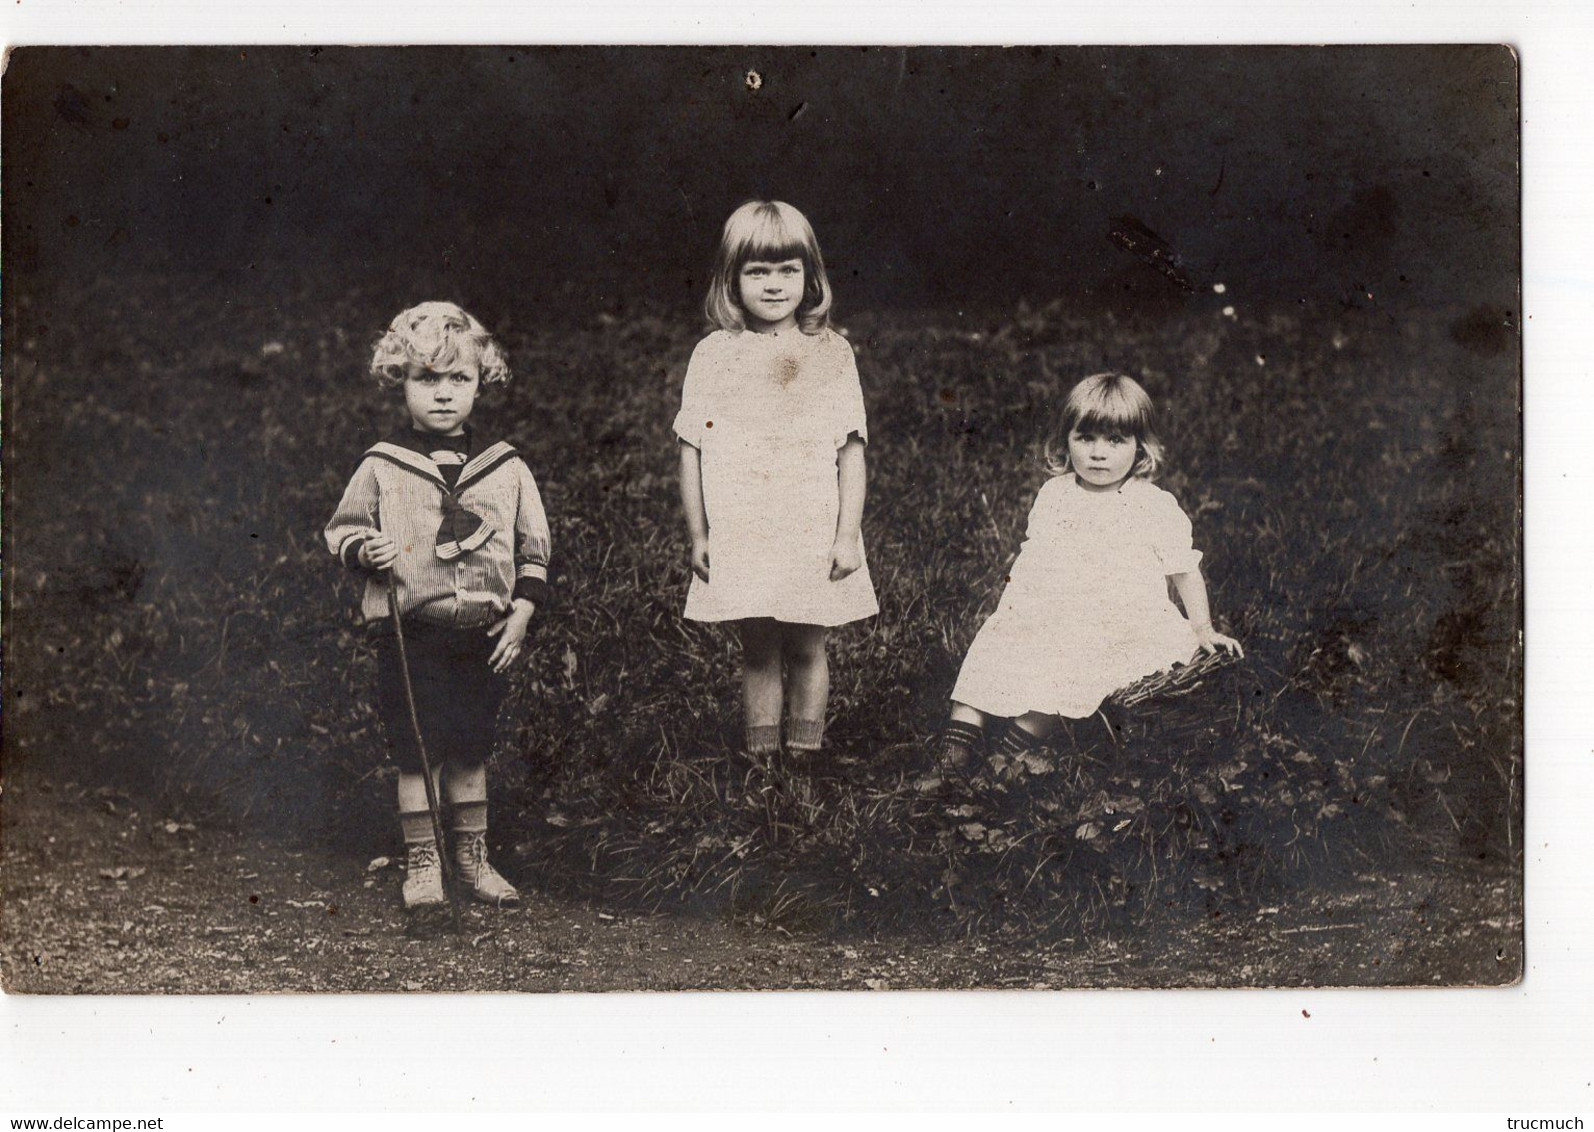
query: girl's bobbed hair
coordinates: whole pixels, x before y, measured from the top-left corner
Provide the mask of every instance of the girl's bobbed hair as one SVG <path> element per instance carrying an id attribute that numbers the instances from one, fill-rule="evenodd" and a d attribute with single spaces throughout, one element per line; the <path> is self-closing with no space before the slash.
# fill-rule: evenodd
<path id="1" fill-rule="evenodd" d="M 437 373 L 450 373 L 475 364 L 482 384 L 507 382 L 511 374 L 502 349 L 482 324 L 456 304 L 431 300 L 407 309 L 394 318 L 387 331 L 375 345 L 369 371 L 385 384 L 403 384 L 407 366 L 413 364 Z"/>
<path id="2" fill-rule="evenodd" d="M 1131 477 L 1150 480 L 1156 475 L 1164 460 L 1164 448 L 1156 431 L 1153 402 L 1142 386 L 1126 374 L 1108 372 L 1086 377 L 1072 389 L 1045 444 L 1043 457 L 1046 470 L 1055 477 L 1072 471 L 1068 450 L 1068 438 L 1073 431 L 1117 434 L 1134 438 L 1137 443 L 1136 457 L 1130 472 Z"/>
<path id="3" fill-rule="evenodd" d="M 745 312 L 739 298 L 739 273 L 748 261 L 780 262 L 800 257 L 805 269 L 804 294 L 797 311 L 798 326 L 804 334 L 818 334 L 827 327 L 832 294 L 816 237 L 809 222 L 799 210 L 783 201 L 748 201 L 734 211 L 724 225 L 705 302 L 705 313 L 710 323 L 726 331 L 746 330 Z"/>

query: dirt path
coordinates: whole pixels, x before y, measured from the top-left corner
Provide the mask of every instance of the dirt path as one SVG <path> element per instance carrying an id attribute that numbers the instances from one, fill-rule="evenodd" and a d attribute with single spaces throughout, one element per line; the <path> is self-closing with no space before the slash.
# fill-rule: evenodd
<path id="1" fill-rule="evenodd" d="M 761 925 L 667 915 L 639 916 L 533 892 L 518 912 L 471 907 L 461 936 L 408 939 L 398 901 L 400 867 L 309 847 L 295 848 L 183 823 L 140 811 L 128 799 L 29 782 L 8 782 L 4 793 L 3 971 L 7 991 L 46 993 L 353 991 L 491 991 L 1138 986 L 1491 983 L 1509 981 L 1521 967 L 1521 929 L 1505 878 L 1482 884 L 1451 879 L 1362 877 L 1346 892 L 1317 892 L 1299 906 L 1251 908 L 1039 947 L 1005 939 L 824 938 Z"/>

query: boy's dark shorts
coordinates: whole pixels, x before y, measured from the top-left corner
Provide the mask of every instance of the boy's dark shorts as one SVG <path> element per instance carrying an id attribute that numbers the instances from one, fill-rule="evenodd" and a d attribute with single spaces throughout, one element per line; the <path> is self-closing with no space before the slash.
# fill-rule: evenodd
<path id="1" fill-rule="evenodd" d="M 461 629 L 405 619 L 404 626 L 405 645 L 418 716 L 429 759 L 434 771 L 446 760 L 466 764 L 485 761 L 492 752 L 497 715 L 506 691 L 506 677 L 492 671 L 487 662 L 498 640 L 481 628 Z M 378 709 L 382 720 L 388 752 L 403 773 L 421 773 L 422 768 L 405 697 L 397 640 L 389 622 L 374 624 L 369 628 L 378 663 Z"/>

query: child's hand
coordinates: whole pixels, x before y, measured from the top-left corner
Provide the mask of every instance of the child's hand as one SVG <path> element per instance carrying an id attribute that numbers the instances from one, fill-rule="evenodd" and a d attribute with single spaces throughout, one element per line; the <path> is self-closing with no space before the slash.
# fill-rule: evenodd
<path id="1" fill-rule="evenodd" d="M 690 552 L 690 565 L 693 572 L 699 578 L 705 582 L 709 581 L 709 550 L 708 539 L 699 540 L 693 540 Z"/>
<path id="2" fill-rule="evenodd" d="M 489 664 L 493 672 L 501 673 L 507 670 L 521 654 L 528 627 L 535 609 L 535 603 L 525 599 L 516 599 L 513 604 L 511 611 L 505 618 L 491 626 L 488 631 L 489 636 L 497 635 L 499 639 L 489 658 Z"/>
<path id="3" fill-rule="evenodd" d="M 837 540 L 832 546 L 831 557 L 830 581 L 834 582 L 839 581 L 856 572 L 862 566 L 862 554 L 860 545 L 856 539 L 850 540 Z"/>
<path id="4" fill-rule="evenodd" d="M 1215 631 L 1210 625 L 1195 627 L 1195 634 L 1201 651 L 1209 654 L 1222 650 L 1243 658 L 1243 648 L 1236 639 Z"/>
<path id="5" fill-rule="evenodd" d="M 358 557 L 361 565 L 374 570 L 386 570 L 398 558 L 398 549 L 392 538 L 382 534 L 376 534 L 365 540 L 359 548 Z"/>

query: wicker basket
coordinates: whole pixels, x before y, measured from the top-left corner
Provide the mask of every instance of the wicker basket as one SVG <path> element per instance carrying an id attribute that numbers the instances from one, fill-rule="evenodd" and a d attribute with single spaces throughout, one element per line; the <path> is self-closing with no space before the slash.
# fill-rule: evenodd
<path id="1" fill-rule="evenodd" d="M 1184 747 L 1214 745 L 1243 729 L 1255 691 L 1255 681 L 1245 663 L 1227 652 L 1216 652 L 1138 680 L 1110 695 L 1097 715 L 1113 744 L 1122 746 L 1151 740 L 1163 745 L 1175 743 Z"/>

